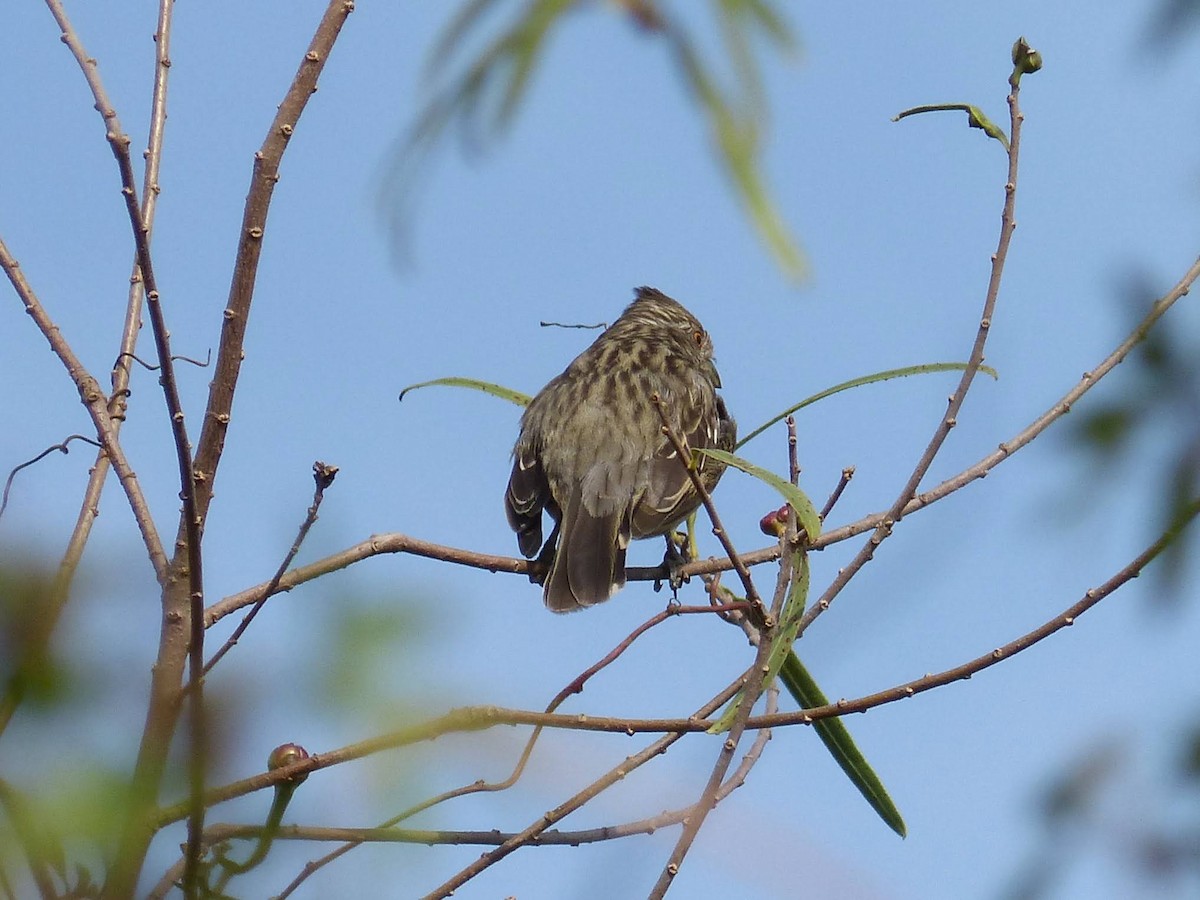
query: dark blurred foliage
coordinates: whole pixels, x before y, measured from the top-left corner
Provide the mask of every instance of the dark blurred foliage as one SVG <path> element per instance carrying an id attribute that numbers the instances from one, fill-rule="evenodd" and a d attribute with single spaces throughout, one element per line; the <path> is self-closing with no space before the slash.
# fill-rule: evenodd
<path id="1" fill-rule="evenodd" d="M 1200 0 L 1161 0 L 1156 11 L 1149 19 L 1147 31 L 1147 40 L 1156 50 L 1167 49 L 1182 38 L 1195 33 L 1196 27 L 1200 22 Z"/>
<path id="2" fill-rule="evenodd" d="M 1194 718 L 1190 727 L 1179 731 L 1166 765 L 1148 773 L 1138 769 L 1133 742 L 1121 739 L 1096 744 L 1053 778 L 1040 797 L 1038 815 L 1040 831 L 1031 856 L 1002 895 L 1008 900 L 1040 900 L 1059 893 L 1075 868 L 1099 857 L 1129 876 L 1128 882 L 1140 882 L 1164 896 L 1200 896 L 1200 718 Z"/>
<path id="3" fill-rule="evenodd" d="M 1089 464 L 1103 470 L 1106 478 L 1114 477 L 1122 467 L 1152 464 L 1161 465 L 1156 492 L 1147 501 L 1155 506 L 1159 533 L 1178 522 L 1185 508 L 1200 492 L 1200 335 L 1179 331 L 1178 318 L 1167 314 L 1123 364 L 1120 395 L 1085 407 L 1073 422 L 1072 439 L 1089 458 Z M 1158 580 L 1159 598 L 1181 599 L 1191 551 L 1197 542 L 1196 529 L 1190 529 L 1166 549 L 1149 571 Z M 1147 276 L 1133 276 L 1123 291 L 1130 328 L 1141 319 L 1156 296 Z"/>
<path id="4" fill-rule="evenodd" d="M 1038 833 L 1034 851 L 1001 894 L 1008 900 L 1034 900 L 1067 894 L 1065 882 L 1086 857 L 1103 857 L 1107 864 L 1162 896 L 1200 896 L 1200 711 L 1182 721 L 1157 765 L 1143 761 L 1162 745 L 1140 748 L 1133 737 L 1102 738 L 1085 747 L 1037 796 Z M 1081 409 L 1070 437 L 1089 465 L 1102 469 L 1106 478 L 1135 466 L 1160 465 L 1153 493 L 1144 500 L 1153 507 L 1159 527 L 1165 531 L 1200 490 L 1200 335 L 1181 330 L 1179 317 L 1168 314 L 1124 363 L 1119 395 Z M 1158 60 L 1171 64 L 1171 49 L 1184 40 L 1200 37 L 1200 0 L 1161 0 L 1151 8 L 1143 38 Z M 1147 573 L 1158 579 L 1158 597 L 1180 603 L 1195 602 L 1186 587 L 1195 583 L 1196 567 L 1190 564 L 1200 530 L 1192 526 L 1158 558 Z M 1147 274 L 1130 276 L 1119 293 L 1131 328 L 1162 290 Z"/>
<path id="5" fill-rule="evenodd" d="M 40 708 L 53 707 L 67 700 L 73 694 L 71 680 L 63 660 L 54 658 L 43 633 L 43 611 L 50 597 L 51 580 L 45 573 L 13 563 L 0 563 L 0 680 L 4 694 L 13 696 L 18 703 L 26 702 Z"/>

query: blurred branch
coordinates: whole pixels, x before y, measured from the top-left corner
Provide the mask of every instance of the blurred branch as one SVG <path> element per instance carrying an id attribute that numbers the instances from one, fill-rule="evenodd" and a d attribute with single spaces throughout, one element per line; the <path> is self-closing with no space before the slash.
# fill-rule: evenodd
<path id="1" fill-rule="evenodd" d="M 709 614 L 727 611 L 734 607 L 685 607 L 672 604 L 637 627 L 603 658 L 588 668 L 557 693 L 544 710 L 546 714 L 554 713 L 569 697 L 582 692 L 587 681 L 622 655 L 636 639 L 653 627 L 673 616 L 687 614 Z M 519 780 L 544 729 L 543 725 L 537 725 L 525 743 L 514 769 L 507 778 L 498 782 L 477 781 L 442 793 L 421 802 L 382 822 L 376 829 L 391 829 L 399 823 L 432 807 L 456 798 L 482 792 L 497 792 L 509 789 Z M 290 895 L 301 883 L 317 871 L 360 845 L 364 841 L 349 839 L 347 843 L 318 859 L 310 861 L 279 896 L 279 900 Z M 682 820 L 682 813 L 679 820 L 657 819 L 657 824 L 649 827 L 664 827 Z M 621 826 L 610 826 L 597 831 L 609 832 L 609 837 L 622 836 L 614 832 Z M 628 834 L 642 833 L 641 827 L 634 825 Z"/>
<path id="2" fill-rule="evenodd" d="M 46 856 L 48 836 L 39 833 L 40 829 L 26 798 L 4 780 L 0 778 L 0 806 L 4 811 L 14 834 L 23 851 L 26 865 L 41 897 L 45 900 L 54 900 L 59 897 L 52 874 L 54 865 Z M 61 846 L 56 849 L 61 853 Z"/>

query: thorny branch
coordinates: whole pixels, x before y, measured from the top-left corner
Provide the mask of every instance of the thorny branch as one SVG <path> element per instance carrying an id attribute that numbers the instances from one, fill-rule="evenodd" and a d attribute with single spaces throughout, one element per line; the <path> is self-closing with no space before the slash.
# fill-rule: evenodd
<path id="1" fill-rule="evenodd" d="M 279 781 L 388 750 L 436 739 L 447 734 L 478 731 L 500 725 L 530 725 L 572 730 L 627 734 L 658 733 L 668 734 L 705 732 L 715 723 L 707 718 L 740 688 L 736 682 L 694 716 L 683 719 L 636 719 L 575 714 L 551 714 L 489 706 L 459 708 L 437 718 L 309 758 L 291 765 L 207 791 L 204 802 L 210 806 L 269 787 Z M 1179 518 L 1143 551 L 1099 586 L 1085 590 L 1081 598 L 1045 623 L 1007 643 L 958 666 L 852 700 L 840 700 L 818 708 L 750 717 L 745 724 L 748 730 L 810 724 L 818 719 L 860 712 L 908 698 L 958 680 L 962 680 L 1026 650 L 1060 630 L 1073 625 L 1078 618 L 1133 579 L 1187 529 L 1200 515 L 1200 497 L 1184 508 Z M 186 816 L 186 802 L 160 809 L 154 824 L 157 829 Z"/>

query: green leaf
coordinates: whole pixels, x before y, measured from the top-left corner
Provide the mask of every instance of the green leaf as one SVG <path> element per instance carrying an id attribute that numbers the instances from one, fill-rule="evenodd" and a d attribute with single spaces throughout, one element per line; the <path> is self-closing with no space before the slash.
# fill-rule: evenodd
<path id="1" fill-rule="evenodd" d="M 791 584 L 779 621 L 776 625 L 763 683 L 764 687 L 769 687 L 779 672 L 795 641 L 806 603 L 810 580 L 807 554 L 802 551 L 793 554 Z M 720 734 L 729 731 L 743 702 L 744 691 L 740 691 L 726 706 L 724 712 L 708 730 L 709 734 Z"/>
<path id="2" fill-rule="evenodd" d="M 789 588 L 789 592 L 780 615 L 768 660 L 767 685 L 778 675 L 792 650 L 806 606 L 810 583 L 810 573 L 807 553 L 803 551 L 793 552 L 792 567 L 793 574 Z"/>
<path id="3" fill-rule="evenodd" d="M 762 114 L 755 111 L 753 90 L 743 90 L 745 102 L 730 102 L 719 88 L 700 56 L 681 30 L 669 34 L 681 70 L 701 107 L 707 115 L 714 142 L 724 165 L 757 230 L 788 277 L 797 280 L 807 275 L 807 264 L 765 187 L 760 171 L 758 129 Z"/>
<path id="4" fill-rule="evenodd" d="M 800 526 L 807 533 L 809 540 L 814 540 L 820 535 L 821 527 L 820 517 L 809 499 L 800 488 L 770 471 L 732 454 L 718 449 L 700 449 L 698 452 L 741 470 L 763 481 L 776 489 L 796 512 Z"/>
<path id="5" fill-rule="evenodd" d="M 398 396 L 401 402 L 407 393 L 414 390 L 431 386 L 446 386 L 468 388 L 490 394 L 523 407 L 528 405 L 532 398 L 528 395 L 499 385 L 474 379 L 458 377 L 446 377 L 410 385 L 404 388 Z"/>
<path id="6" fill-rule="evenodd" d="M 998 141 L 1006 151 L 1010 148 L 1007 136 L 1003 130 L 986 116 L 979 107 L 969 104 L 959 103 L 923 105 L 904 110 L 891 118 L 894 123 L 909 116 L 927 113 L 946 111 L 962 111 L 967 113 L 969 127 L 981 129 L 990 137 Z"/>
<path id="7" fill-rule="evenodd" d="M 827 698 L 792 649 L 805 608 L 810 581 L 807 554 L 800 550 L 793 557 L 794 574 L 768 658 L 767 685 L 777 676 L 801 709 L 809 709 L 829 704 Z M 840 718 L 826 718 L 813 721 L 813 728 L 837 764 L 884 822 L 901 837 L 906 837 L 906 826 L 902 816 L 879 778 L 865 758 Z M 743 696 L 739 693 L 728 705 L 721 716 L 708 731 L 715 734 L 729 731 Z"/>
<path id="8" fill-rule="evenodd" d="M 758 427 L 737 442 L 736 448 L 740 448 L 751 440 L 796 411 L 842 391 L 869 384 L 914 375 L 966 369 L 967 363 L 936 363 L 897 368 L 859 377 L 833 386 L 817 393 L 791 406 Z M 998 380 L 998 373 L 991 367 L 981 365 L 978 370 Z"/>
<path id="9" fill-rule="evenodd" d="M 901 837 L 906 837 L 906 826 L 901 815 L 878 776 L 866 760 L 840 718 L 827 718 L 814 721 L 813 726 L 819 737 L 840 767 L 871 806 L 886 824 Z M 781 681 L 803 710 L 827 705 L 829 701 L 796 655 L 789 653 L 780 673 Z"/>

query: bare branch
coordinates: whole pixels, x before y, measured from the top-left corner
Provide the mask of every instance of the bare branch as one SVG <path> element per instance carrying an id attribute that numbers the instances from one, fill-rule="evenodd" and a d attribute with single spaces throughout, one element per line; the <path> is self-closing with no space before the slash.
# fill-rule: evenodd
<path id="1" fill-rule="evenodd" d="M 279 177 L 281 160 L 300 117 L 316 88 L 318 79 L 343 25 L 354 8 L 354 0 L 330 0 L 307 51 L 259 150 L 255 153 L 250 189 L 246 200 L 229 296 L 225 310 L 216 366 L 195 459 L 199 513 L 203 518 L 211 501 L 215 478 L 231 416 L 233 399 L 241 366 L 245 336 L 272 196 Z"/>
<path id="2" fill-rule="evenodd" d="M 311 527 L 315 523 L 325 490 L 331 484 L 338 471 L 337 467 L 318 461 L 313 465 L 315 485 L 314 497 L 296 538 L 266 589 L 221 648 L 217 651 L 204 667 L 203 673 L 207 674 L 223 656 L 233 648 L 265 603 L 275 592 L 285 572 L 296 556 Z M 188 684 L 188 690 L 192 688 L 194 684 Z"/>
<path id="3" fill-rule="evenodd" d="M 167 567 L 166 557 L 147 504 L 136 476 L 118 441 L 113 421 L 108 410 L 108 398 L 101 389 L 97 380 L 89 373 L 46 311 L 4 242 L 0 239 L 0 264 L 24 305 L 26 310 L 63 364 L 75 385 L 97 431 L 98 437 L 124 488 L 160 583 L 165 579 Z"/>

